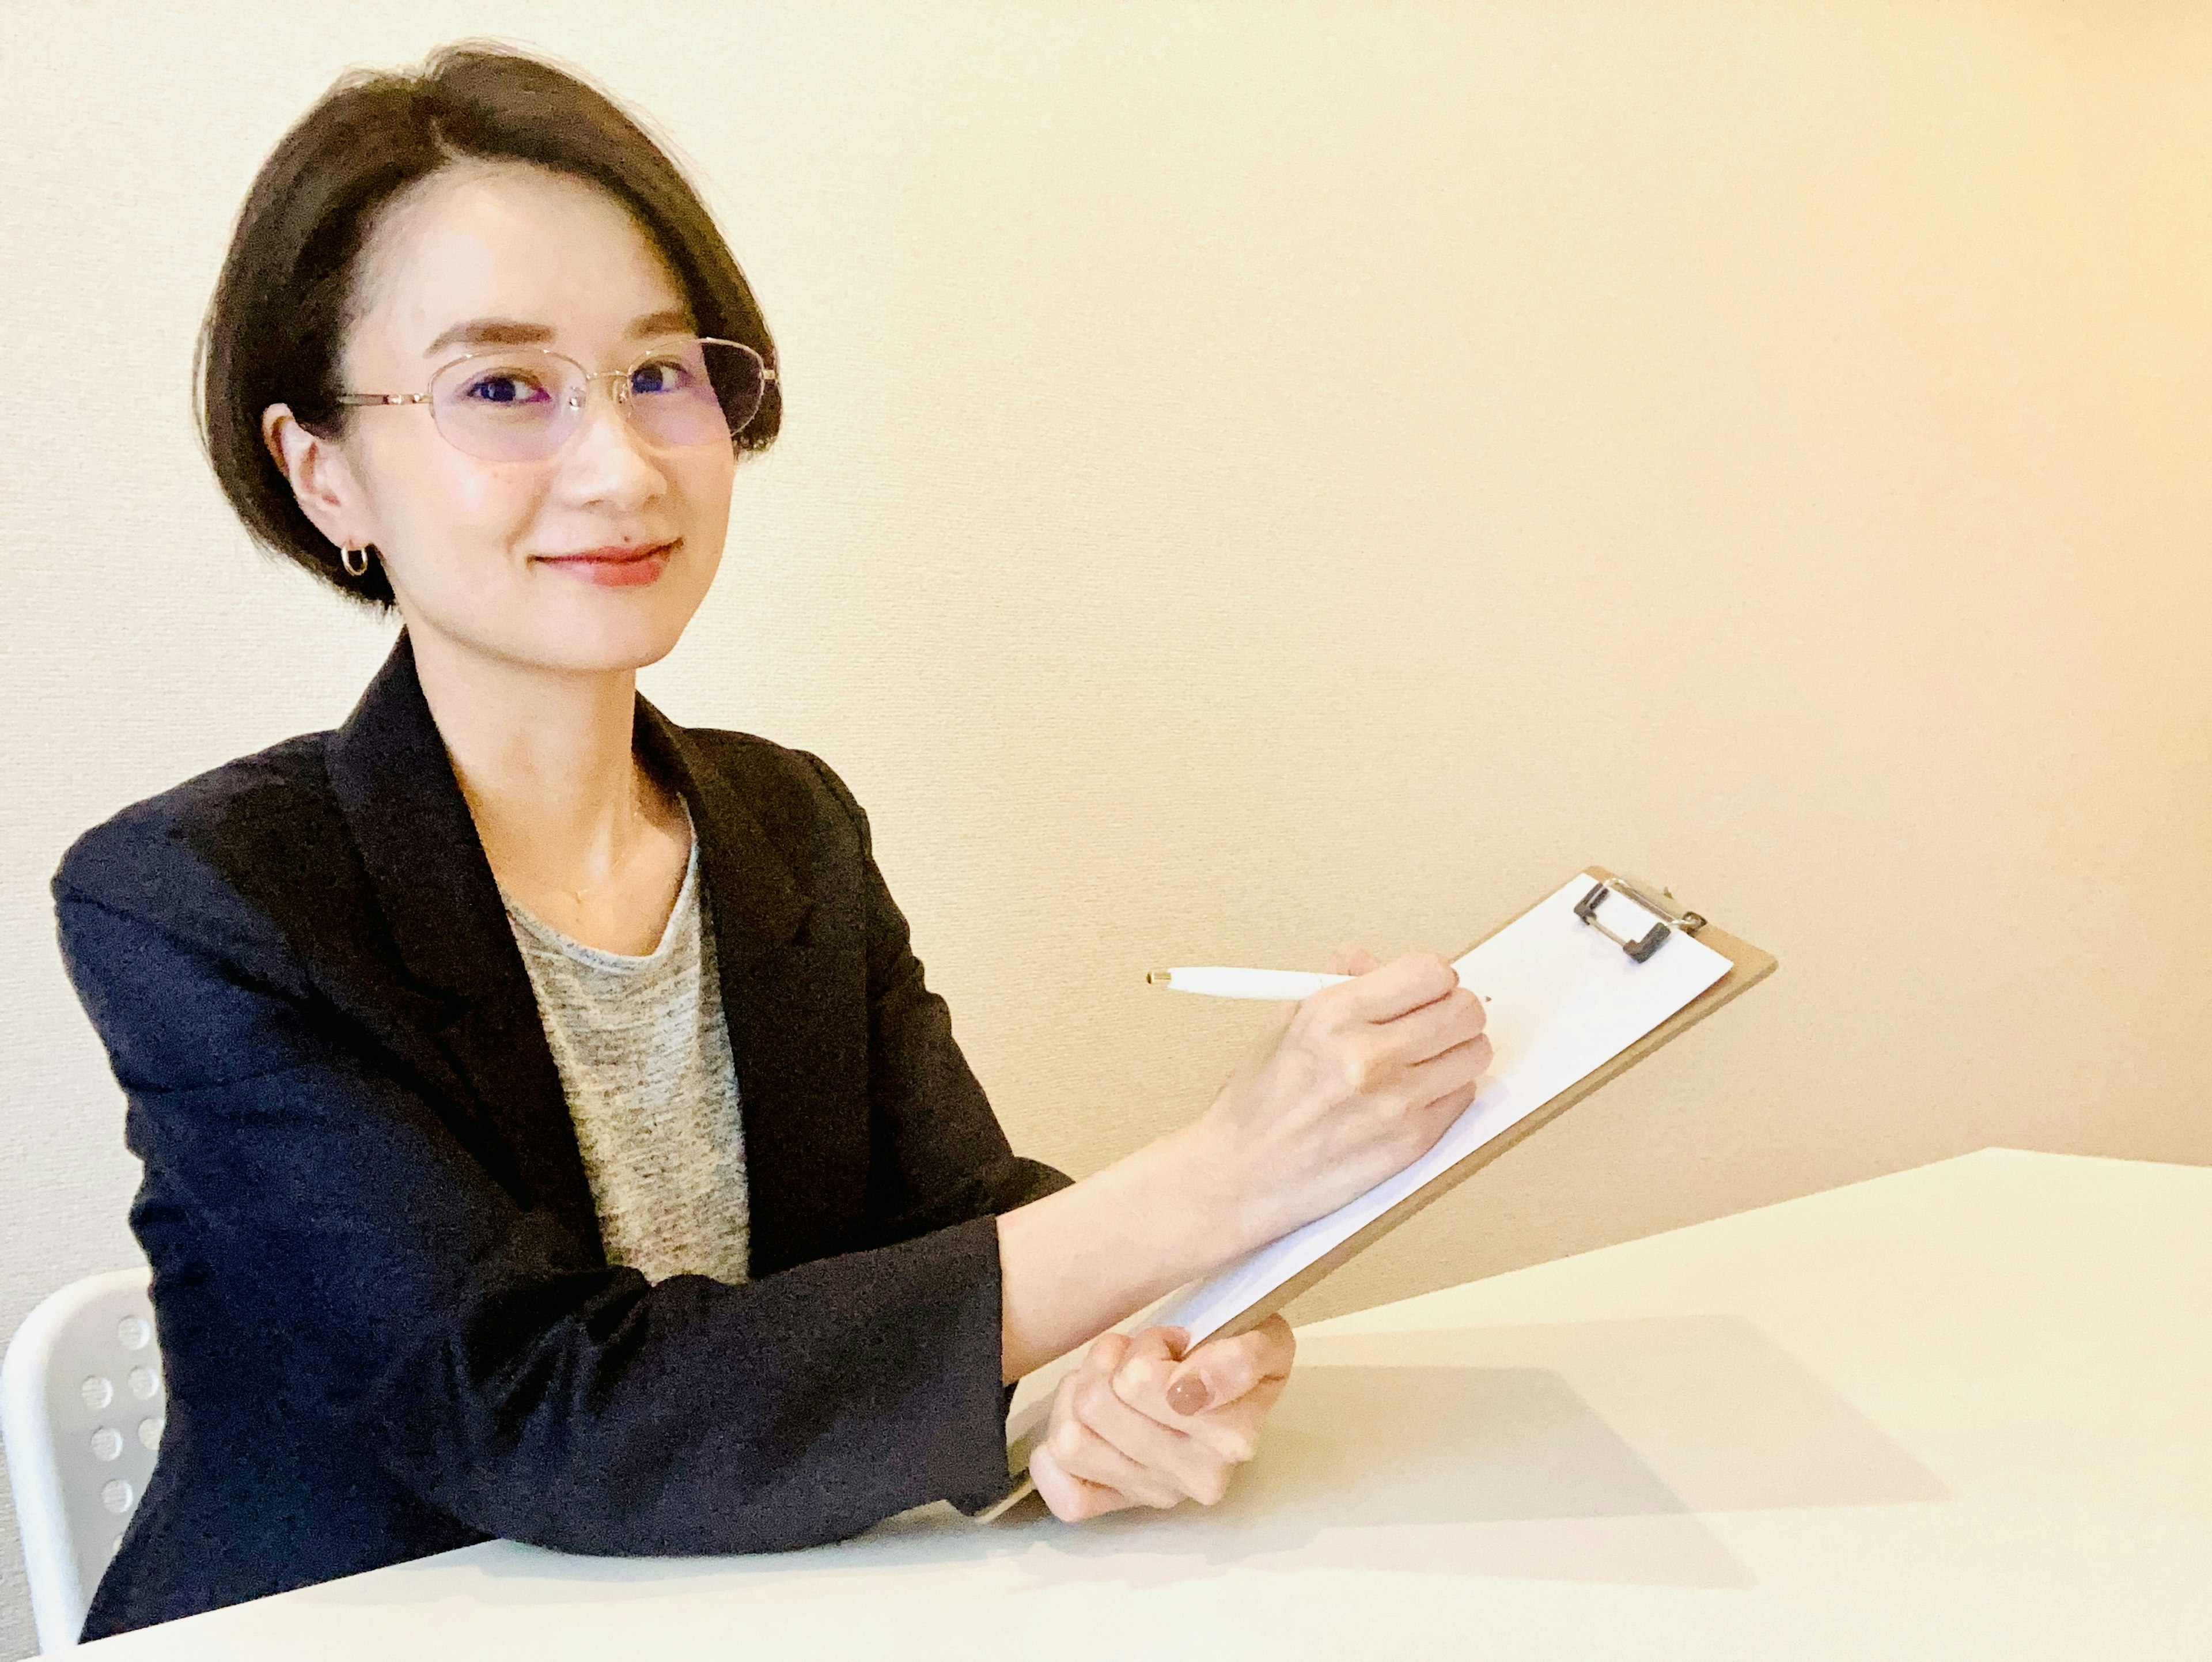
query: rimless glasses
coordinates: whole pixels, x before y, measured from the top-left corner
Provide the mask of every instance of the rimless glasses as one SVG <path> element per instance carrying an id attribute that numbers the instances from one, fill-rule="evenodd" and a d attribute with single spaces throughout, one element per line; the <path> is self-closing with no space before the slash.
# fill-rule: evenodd
<path id="1" fill-rule="evenodd" d="M 347 405 L 428 405 L 439 434 L 462 451 L 493 461 L 535 461 L 556 454 L 577 429 L 594 381 L 609 380 L 612 397 L 647 444 L 662 449 L 730 442 L 757 415 L 776 372 L 750 346 L 725 339 L 679 335 L 649 345 L 626 369 L 592 373 L 566 355 L 531 345 L 495 347 L 456 358 L 436 372 L 424 393 L 340 393 L 337 402 Z"/>

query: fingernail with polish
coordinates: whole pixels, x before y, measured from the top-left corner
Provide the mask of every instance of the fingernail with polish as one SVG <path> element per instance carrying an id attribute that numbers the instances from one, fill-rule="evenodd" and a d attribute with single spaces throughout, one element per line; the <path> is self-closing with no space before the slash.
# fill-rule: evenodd
<path id="1" fill-rule="evenodd" d="M 1166 1400 L 1170 1407 L 1184 1415 L 1194 1415 L 1205 1409 L 1211 1400 L 1211 1392 L 1204 1377 L 1196 1373 L 1188 1373 L 1172 1384 L 1167 1391 Z"/>

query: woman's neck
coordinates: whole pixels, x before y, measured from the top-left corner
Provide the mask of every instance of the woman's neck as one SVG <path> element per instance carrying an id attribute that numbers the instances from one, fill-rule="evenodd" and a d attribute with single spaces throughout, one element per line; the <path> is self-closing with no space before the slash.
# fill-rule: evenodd
<path id="1" fill-rule="evenodd" d="M 580 939 L 630 941 L 655 939 L 674 892 L 666 880 L 672 859 L 678 876 L 689 842 L 680 799 L 650 778 L 634 755 L 635 671 L 567 673 L 501 661 L 426 631 L 410 630 L 418 677 L 495 877 L 529 909 Z"/>

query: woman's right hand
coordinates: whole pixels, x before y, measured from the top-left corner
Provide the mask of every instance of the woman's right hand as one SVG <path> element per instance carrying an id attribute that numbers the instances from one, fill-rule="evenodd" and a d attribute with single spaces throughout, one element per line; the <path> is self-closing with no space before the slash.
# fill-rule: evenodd
<path id="1" fill-rule="evenodd" d="M 1275 1239 L 1356 1197 L 1425 1154 L 1472 1101 L 1492 1056 L 1481 999 L 1461 985 L 1451 965 L 1433 953 L 1409 953 L 1382 966 L 1358 947 L 1343 947 L 1332 956 L 1329 970 L 1354 977 L 1286 1006 L 1235 1069 L 1206 1112 L 1182 1134 L 1209 1190 L 1230 1207 L 1249 1246 Z"/>
<path id="2" fill-rule="evenodd" d="M 1451 965 L 1431 953 L 1412 953 L 1383 967 L 1359 948 L 1342 947 L 1329 967 L 1351 977 L 1281 1009 L 1200 1116 L 1073 1185 L 998 1215 L 1001 1282 L 1001 1374 L 1009 1382 L 1088 1342 L 1144 1305 L 1356 1197 L 1426 1153 L 1473 1099 L 1492 1056 L 1480 1000 L 1460 987 Z"/>

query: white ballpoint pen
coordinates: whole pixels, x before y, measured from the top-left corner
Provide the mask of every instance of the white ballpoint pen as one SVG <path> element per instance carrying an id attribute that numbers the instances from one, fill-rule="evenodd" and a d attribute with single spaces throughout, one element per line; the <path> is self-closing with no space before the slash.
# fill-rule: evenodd
<path id="1" fill-rule="evenodd" d="M 1181 991 L 1232 998 L 1299 1001 L 1325 988 L 1353 978 L 1346 975 L 1291 971 L 1213 966 L 1188 966 L 1148 971 L 1147 983 Z"/>

